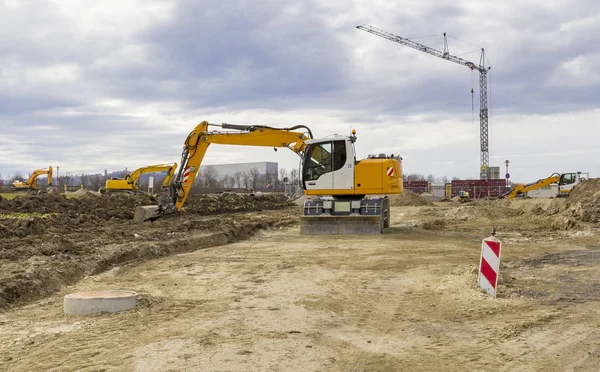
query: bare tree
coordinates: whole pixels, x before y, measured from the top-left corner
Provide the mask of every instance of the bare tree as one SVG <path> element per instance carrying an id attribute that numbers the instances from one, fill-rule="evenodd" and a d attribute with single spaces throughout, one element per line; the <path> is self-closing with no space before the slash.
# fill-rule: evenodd
<path id="1" fill-rule="evenodd" d="M 12 177 L 11 181 L 21 181 L 23 180 L 23 176 L 21 172 L 17 171 L 13 174 L 15 175 Z"/>
<path id="2" fill-rule="evenodd" d="M 258 168 L 254 167 L 249 170 L 249 174 L 250 180 L 252 186 L 252 190 L 256 190 L 259 180 L 260 174 Z"/>
<path id="3" fill-rule="evenodd" d="M 426 179 L 427 181 L 431 183 L 431 182 L 435 182 L 435 177 L 431 174 L 429 174 Z"/>
<path id="4" fill-rule="evenodd" d="M 294 185 L 298 184 L 299 182 L 299 173 L 297 169 L 295 168 L 291 170 L 289 174 L 290 183 Z"/>
<path id="5" fill-rule="evenodd" d="M 98 174 L 87 177 L 89 178 L 89 180 L 90 186 L 92 190 L 98 190 L 102 185 L 102 175 Z"/>
<path id="6" fill-rule="evenodd" d="M 212 166 L 206 166 L 203 172 L 204 180 L 204 186 L 207 188 L 212 188 L 217 187 L 217 183 L 218 177 L 219 175 L 217 170 Z"/>
<path id="7" fill-rule="evenodd" d="M 408 181 L 419 181 L 426 180 L 426 178 L 423 174 L 419 174 L 413 173 L 411 174 L 407 174 L 405 180 Z"/>
<path id="8" fill-rule="evenodd" d="M 279 181 L 282 185 L 283 184 L 286 182 L 284 181 L 288 176 L 288 174 L 286 169 L 282 168 L 283 169 L 279 169 Z"/>
<path id="9" fill-rule="evenodd" d="M 242 187 L 242 182 L 243 177 L 242 176 L 242 172 L 236 172 L 233 176 L 233 177 L 235 181 L 235 187 L 240 188 Z"/>
<path id="10" fill-rule="evenodd" d="M 244 188 L 249 189 L 251 185 L 251 179 L 250 175 L 246 172 L 241 172 L 241 178 L 243 185 Z"/>

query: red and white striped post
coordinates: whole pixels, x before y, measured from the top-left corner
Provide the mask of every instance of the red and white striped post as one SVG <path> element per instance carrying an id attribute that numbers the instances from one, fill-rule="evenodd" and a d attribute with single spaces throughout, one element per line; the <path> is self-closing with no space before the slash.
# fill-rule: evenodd
<path id="1" fill-rule="evenodd" d="M 497 292 L 497 284 L 499 272 L 501 249 L 501 242 L 493 236 L 482 241 L 482 246 L 478 281 L 480 288 L 484 289 L 487 293 L 495 297 Z"/>

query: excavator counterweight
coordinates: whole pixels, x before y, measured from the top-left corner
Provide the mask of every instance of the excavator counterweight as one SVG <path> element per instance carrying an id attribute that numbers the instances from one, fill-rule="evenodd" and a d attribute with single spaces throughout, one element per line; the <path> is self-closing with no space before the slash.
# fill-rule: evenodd
<path id="1" fill-rule="evenodd" d="M 349 136 L 336 135 L 320 139 L 314 139 L 310 129 L 302 125 L 285 128 L 276 128 L 262 125 L 210 124 L 204 120 L 190 133 L 184 142 L 181 165 L 173 182 L 169 188 L 169 192 L 158 197 L 158 206 L 139 206 L 135 212 L 134 220 L 138 222 L 151 221 L 165 215 L 181 211 L 189 194 L 207 149 L 212 144 L 229 145 L 260 146 L 278 148 L 287 148 L 300 156 L 302 164 L 301 175 L 304 192 L 307 197 L 303 207 L 303 214 L 301 218 L 301 234 L 352 234 L 379 233 L 390 224 L 390 203 L 386 195 L 402 193 L 402 170 L 400 157 L 391 155 L 372 156 L 362 160 L 356 160 L 354 145 L 356 140 L 355 131 Z M 209 130 L 209 126 L 216 126 L 229 131 Z"/>

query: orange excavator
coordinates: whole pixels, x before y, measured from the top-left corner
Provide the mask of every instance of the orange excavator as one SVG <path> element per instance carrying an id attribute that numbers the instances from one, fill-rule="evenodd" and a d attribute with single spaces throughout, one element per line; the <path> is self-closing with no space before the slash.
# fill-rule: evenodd
<path id="1" fill-rule="evenodd" d="M 37 178 L 42 175 L 47 175 L 48 183 L 48 188 L 52 188 L 52 179 L 53 171 L 51 165 L 50 167 L 36 170 L 32 173 L 29 178 L 26 182 L 20 181 L 14 181 L 13 184 L 14 191 L 27 190 L 33 190 L 37 189 Z"/>

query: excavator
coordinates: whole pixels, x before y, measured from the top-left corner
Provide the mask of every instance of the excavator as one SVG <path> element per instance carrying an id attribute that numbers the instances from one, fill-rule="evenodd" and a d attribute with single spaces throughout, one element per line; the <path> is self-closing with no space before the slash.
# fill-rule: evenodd
<path id="1" fill-rule="evenodd" d="M 554 173 L 548 177 L 529 184 L 518 184 L 503 195 L 504 198 L 509 199 L 513 199 L 528 192 L 558 183 L 558 192 L 555 196 L 559 198 L 563 197 L 567 197 L 569 193 L 575 186 L 581 182 L 582 178 L 582 172 L 573 172 L 569 173 Z"/>
<path id="2" fill-rule="evenodd" d="M 138 182 L 141 175 L 146 173 L 167 171 L 162 187 L 163 190 L 166 189 L 171 185 L 175 171 L 177 167 L 177 163 L 171 164 L 159 164 L 142 167 L 129 174 L 125 175 L 123 179 L 110 179 L 106 181 L 105 187 L 100 189 L 100 193 L 121 192 L 141 192 Z"/>
<path id="3" fill-rule="evenodd" d="M 35 190 L 37 187 L 37 178 L 42 175 L 47 175 L 48 183 L 48 188 L 52 188 L 52 181 L 53 171 L 51 165 L 50 167 L 36 170 L 31 174 L 27 182 L 17 181 L 13 182 L 14 191 L 31 190 Z"/>
<path id="4" fill-rule="evenodd" d="M 188 135 L 184 142 L 181 165 L 168 193 L 156 198 L 159 205 L 137 207 L 134 214 L 134 220 L 138 222 L 152 221 L 166 215 L 181 211 L 187 198 L 209 145 L 229 145 L 260 146 L 278 148 L 287 148 L 298 155 L 301 160 L 302 187 L 307 198 L 304 203 L 301 219 L 301 234 L 369 234 L 380 233 L 390 225 L 390 203 L 387 195 L 403 193 L 401 157 L 392 155 L 370 155 L 367 159 L 357 160 L 355 150 L 356 130 L 349 136 L 335 135 L 319 139 L 314 138 L 311 130 L 302 124 L 286 128 L 278 128 L 261 125 L 213 124 L 203 121 Z M 220 130 L 209 130 L 209 127 L 220 127 Z"/>

